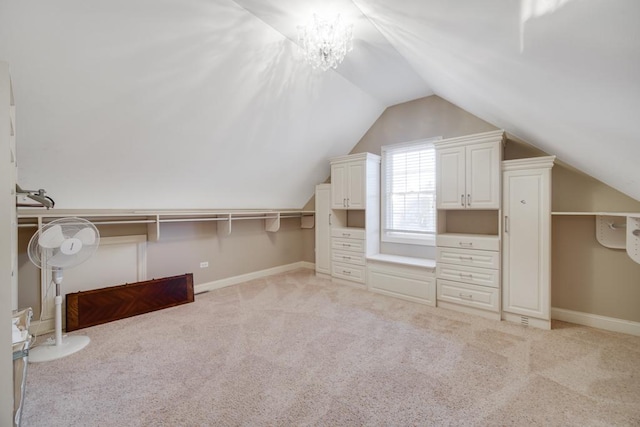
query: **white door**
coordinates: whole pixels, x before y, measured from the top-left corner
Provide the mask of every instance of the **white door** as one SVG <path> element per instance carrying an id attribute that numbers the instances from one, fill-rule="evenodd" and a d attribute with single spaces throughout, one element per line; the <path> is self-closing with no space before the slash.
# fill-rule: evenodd
<path id="1" fill-rule="evenodd" d="M 470 145 L 466 149 L 466 207 L 470 209 L 500 209 L 500 176 L 501 172 L 500 163 L 500 143 L 490 142 Z"/>
<path id="2" fill-rule="evenodd" d="M 503 251 L 503 310 L 507 312 L 546 320 L 550 320 L 550 262 L 550 185 L 549 170 L 539 169 L 530 169 L 504 172 L 504 195 L 503 212 L 504 216 Z"/>
<path id="3" fill-rule="evenodd" d="M 436 197 L 437 208 L 442 209 L 465 209 L 465 152 L 464 147 L 456 147 L 452 148 L 436 149 Z"/>
<path id="4" fill-rule="evenodd" d="M 331 211 L 330 205 L 331 189 L 331 184 L 321 184 L 316 186 L 315 201 L 315 266 L 316 272 L 331 275 L 330 231 Z"/>
<path id="5" fill-rule="evenodd" d="M 356 161 L 348 163 L 348 181 L 347 204 L 348 209 L 365 209 L 366 199 L 366 191 L 365 187 L 366 175 L 366 167 L 364 161 Z"/>
<path id="6" fill-rule="evenodd" d="M 346 209 L 346 204 L 347 194 L 346 190 L 348 182 L 348 172 L 347 163 L 331 164 L 331 208 L 336 209 Z"/>

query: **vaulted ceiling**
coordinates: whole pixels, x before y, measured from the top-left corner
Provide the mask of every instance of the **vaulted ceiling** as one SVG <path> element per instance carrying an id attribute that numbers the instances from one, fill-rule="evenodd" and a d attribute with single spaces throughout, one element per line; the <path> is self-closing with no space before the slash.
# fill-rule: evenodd
<path id="1" fill-rule="evenodd" d="M 63 208 L 299 208 L 310 198 L 315 184 L 327 179 L 329 157 L 348 153 L 388 106 L 434 94 L 534 145 L 640 201 L 640 3 L 636 0 L 459 0 L 336 0 L 332 1 L 260 0 L 59 0 L 1 0 L 0 5 L 0 60 L 10 62 L 17 104 L 19 181 L 23 188 L 45 188 Z M 336 71 L 318 72 L 303 63 L 295 41 L 296 26 L 307 21 L 313 13 L 337 13 L 354 25 L 354 49 Z"/>

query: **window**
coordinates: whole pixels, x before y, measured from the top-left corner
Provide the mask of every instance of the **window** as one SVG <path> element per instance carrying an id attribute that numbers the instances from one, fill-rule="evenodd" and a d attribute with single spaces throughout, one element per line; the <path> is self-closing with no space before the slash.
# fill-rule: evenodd
<path id="1" fill-rule="evenodd" d="M 424 140 L 406 143 L 383 146 L 381 151 L 382 157 L 382 196 L 381 200 L 382 224 L 381 241 L 386 242 L 404 243 L 422 245 L 435 245 L 436 223 L 435 149 L 432 142 L 442 138 L 438 137 Z"/>

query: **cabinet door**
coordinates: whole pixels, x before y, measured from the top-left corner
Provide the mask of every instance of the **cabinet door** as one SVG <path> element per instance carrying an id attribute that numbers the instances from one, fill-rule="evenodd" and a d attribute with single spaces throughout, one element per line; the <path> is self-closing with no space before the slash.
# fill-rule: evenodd
<path id="1" fill-rule="evenodd" d="M 365 209 L 366 201 L 366 191 L 365 187 L 366 177 L 366 167 L 364 161 L 355 161 L 348 164 L 347 207 L 349 209 Z"/>
<path id="2" fill-rule="evenodd" d="M 316 205 L 315 216 L 315 268 L 317 273 L 331 274 L 331 234 L 330 230 L 331 212 L 330 204 L 331 192 L 331 186 L 327 184 L 316 185 L 315 207 Z"/>
<path id="3" fill-rule="evenodd" d="M 444 148 L 436 150 L 436 198 L 437 208 L 442 209 L 465 209 L 465 151 L 464 147 L 455 147 L 453 148 Z"/>
<path id="4" fill-rule="evenodd" d="M 546 320 L 550 320 L 550 170 L 534 169 L 504 172 L 504 197 L 503 270 L 503 310 L 507 312 Z"/>
<path id="5" fill-rule="evenodd" d="M 466 163 L 465 167 L 466 171 L 466 208 L 471 209 L 500 209 L 500 176 L 501 172 L 500 159 L 500 144 L 492 142 L 469 145 L 466 149 Z"/>
<path id="6" fill-rule="evenodd" d="M 346 163 L 331 164 L 331 209 L 346 209 L 347 194 L 348 174 L 348 169 Z"/>

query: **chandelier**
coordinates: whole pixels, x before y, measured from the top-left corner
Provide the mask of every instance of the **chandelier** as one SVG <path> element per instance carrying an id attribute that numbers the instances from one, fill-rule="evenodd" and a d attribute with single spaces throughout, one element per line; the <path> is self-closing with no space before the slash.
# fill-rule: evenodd
<path id="1" fill-rule="evenodd" d="M 313 14 L 313 21 L 305 26 L 298 26 L 298 43 L 306 61 L 315 69 L 320 69 L 325 71 L 331 68 L 335 69 L 343 60 L 347 52 L 350 52 L 353 48 L 353 42 L 352 25 L 344 25 L 341 20 L 339 14 L 332 23 Z"/>

